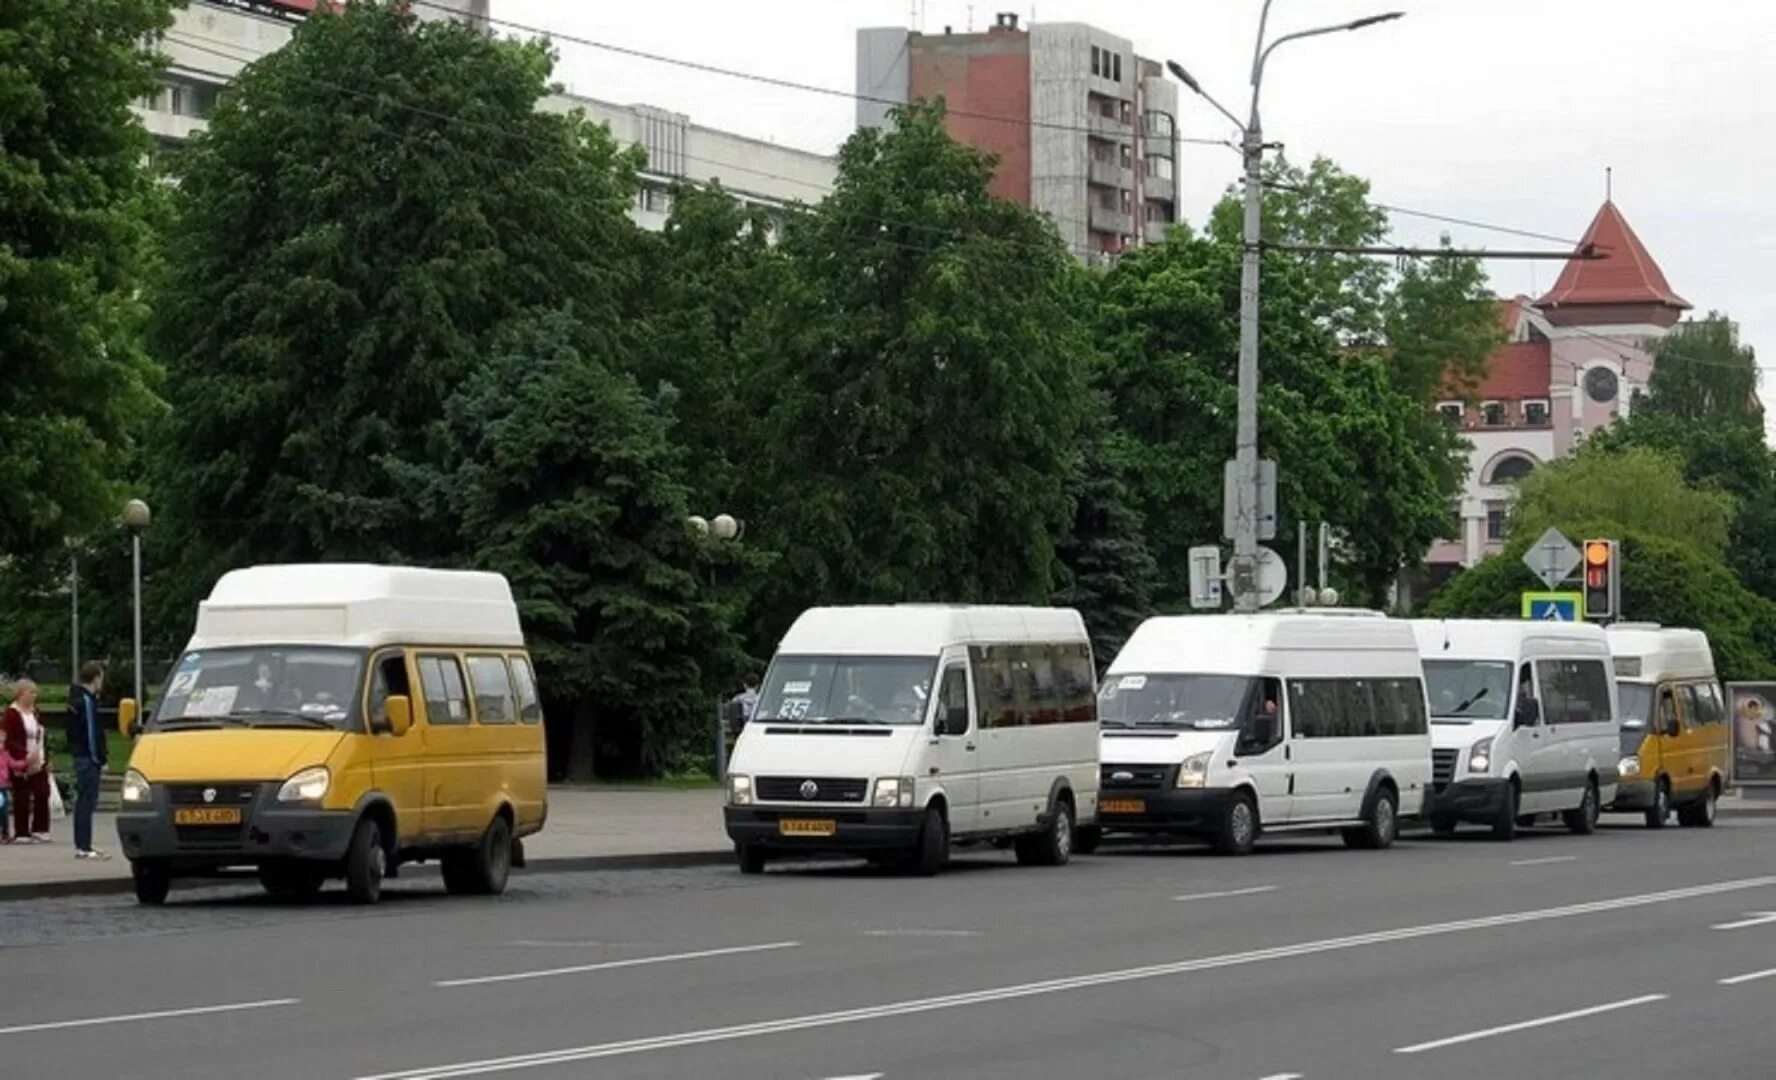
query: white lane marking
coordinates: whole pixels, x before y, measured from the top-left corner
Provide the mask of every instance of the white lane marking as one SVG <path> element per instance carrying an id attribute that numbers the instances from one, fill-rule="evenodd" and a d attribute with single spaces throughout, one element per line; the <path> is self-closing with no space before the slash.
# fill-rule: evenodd
<path id="1" fill-rule="evenodd" d="M 693 952 L 617 960 L 531 971 L 437 981 L 433 985 L 439 988 L 452 988 L 537 979 L 598 971 L 779 950 L 799 947 L 800 942 L 788 941 L 746 946 L 712 949 Z"/>
<path id="2" fill-rule="evenodd" d="M 881 1080 L 886 1074 L 877 1072 L 879 1073 L 859 1074 L 826 1078 L 826 1080 Z"/>
<path id="3" fill-rule="evenodd" d="M 1186 902 L 1200 900 L 1214 899 L 1253 895 L 1275 891 L 1278 887 L 1274 885 L 1192 894 L 1179 895 L 1172 898 L 1175 902 Z"/>
<path id="4" fill-rule="evenodd" d="M 1617 1011 L 1666 1000 L 1667 994 L 1649 994 L 1633 998 L 1550 1016 L 1542 1017 L 1409 1046 L 1395 1048 L 1394 1052 L 1400 1054 L 1415 1054 L 1492 1037 Z"/>
<path id="5" fill-rule="evenodd" d="M 1435 924 L 1419 925 L 1251 951 L 917 999 L 860 1008 L 600 1044 L 425 1067 L 363 1076 L 356 1080 L 444 1080 L 658 1051 L 993 1003 L 1210 970 L 1478 930 L 1618 911 L 1776 885 L 1776 876 L 1763 876 L 1531 911 L 1522 911 Z"/>
<path id="6" fill-rule="evenodd" d="M 1719 979 L 1718 984 L 1724 986 L 1732 986 L 1776 976 L 1776 969 L 1769 969 L 1760 971 Z"/>
<path id="7" fill-rule="evenodd" d="M 981 932 L 972 930 L 940 929 L 873 929 L 860 932 L 864 936 L 888 938 L 889 937 L 920 937 L 943 938 L 978 937 Z M 837 1080 L 849 1080 L 849 1078 L 837 1078 Z"/>
<path id="8" fill-rule="evenodd" d="M 1303 1074 L 1295 1073 L 1280 1073 L 1262 1078 L 1262 1080 L 1303 1080 Z"/>
<path id="9" fill-rule="evenodd" d="M 1543 865 L 1576 861 L 1576 856 L 1567 855 L 1528 859 L 1512 861 L 1508 865 L 1518 867 Z"/>
<path id="10" fill-rule="evenodd" d="M 301 1001 L 296 998 L 283 998 L 219 1005 L 166 1010 L 80 1019 L 26 1024 L 0 1028 L 0 1035 L 6 1035 L 122 1023 L 263 1009 L 294 1005 Z"/>
<path id="11" fill-rule="evenodd" d="M 1776 921 L 1776 913 L 1770 912 L 1745 912 L 1746 918 L 1736 921 L 1713 925 L 1710 929 L 1717 930 L 1732 930 L 1768 924 Z"/>

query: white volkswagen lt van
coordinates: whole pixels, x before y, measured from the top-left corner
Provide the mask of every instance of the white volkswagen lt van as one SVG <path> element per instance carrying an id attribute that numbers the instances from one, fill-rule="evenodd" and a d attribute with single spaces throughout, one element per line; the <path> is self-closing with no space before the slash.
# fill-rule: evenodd
<path id="1" fill-rule="evenodd" d="M 1541 814 L 1559 813 L 1570 830 L 1583 835 L 1594 831 L 1600 809 L 1617 797 L 1619 754 L 1616 691 L 1606 633 L 1597 625 L 1503 620 L 1421 620 L 1414 623 L 1430 696 L 1434 750 L 1434 780 L 1426 811 L 1435 832 L 1451 833 L 1460 821 L 1488 825 L 1499 840 L 1511 840 L 1517 827 Z"/>
<path id="2" fill-rule="evenodd" d="M 1422 674 L 1411 627 L 1371 611 L 1153 617 L 1140 626 L 1111 664 L 1099 695 L 1102 749 L 1100 818 L 1106 831 L 1194 836 L 1210 840 L 1222 852 L 1244 854 L 1261 833 L 1338 830 L 1350 847 L 1385 848 L 1393 843 L 1401 815 L 1418 816 L 1430 779 L 1430 749 Z"/>
<path id="3" fill-rule="evenodd" d="M 1020 862 L 1053 866 L 1069 861 L 1078 834 L 1084 847 L 1096 840 L 1098 774 L 1095 669 L 1085 626 L 1077 611 L 1040 608 L 905 605 L 810 609 L 791 626 L 769 667 L 753 717 L 740 734 L 731 759 L 725 822 L 743 873 L 759 873 L 773 856 L 797 853 L 850 853 L 932 874 L 942 868 L 953 843 L 996 841 L 1014 846 Z"/>

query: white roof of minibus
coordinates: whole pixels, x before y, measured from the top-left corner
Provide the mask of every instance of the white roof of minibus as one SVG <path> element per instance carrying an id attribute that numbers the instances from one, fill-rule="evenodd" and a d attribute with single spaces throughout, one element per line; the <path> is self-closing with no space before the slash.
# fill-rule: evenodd
<path id="1" fill-rule="evenodd" d="M 1165 616 L 1149 618 L 1136 629 L 1110 666 L 1109 673 L 1254 674 L 1264 669 L 1265 655 L 1284 652 L 1325 654 L 1328 658 L 1356 654 L 1395 654 L 1405 671 L 1418 668 L 1417 647 L 1410 627 L 1403 621 L 1387 619 L 1379 613 L 1348 610 L 1336 612 L 1296 611 L 1249 615 L 1229 614 Z"/>
<path id="2" fill-rule="evenodd" d="M 810 609 L 801 614 L 780 642 L 778 652 L 790 655 L 936 656 L 947 646 L 982 642 L 1011 643 L 1022 642 L 1089 641 L 1082 617 L 1073 609 L 1006 606 L 909 605 L 828 607 Z"/>
<path id="3" fill-rule="evenodd" d="M 1533 642 L 1555 647 L 1570 646 L 1579 654 L 1607 654 L 1608 646 L 1603 629 L 1595 624 L 1532 620 L 1424 619 L 1411 622 L 1424 659 L 1500 660 L 1520 658 L 1526 643 Z"/>
<path id="4" fill-rule="evenodd" d="M 196 628 L 187 649 L 266 644 L 320 644 L 371 648 L 397 643 L 521 648 L 524 642 L 516 606 L 507 579 L 494 573 L 355 564 L 289 564 L 256 566 L 232 571 L 219 578 L 209 598 L 200 604 Z"/>
<path id="5" fill-rule="evenodd" d="M 1715 672 L 1711 649 L 1705 633 L 1694 629 L 1668 628 L 1646 623 L 1612 624 L 1606 631 L 1612 654 L 1618 658 L 1638 658 L 1639 674 L 1619 676 L 1626 681 L 1656 683 L 1668 678 L 1714 678 Z"/>

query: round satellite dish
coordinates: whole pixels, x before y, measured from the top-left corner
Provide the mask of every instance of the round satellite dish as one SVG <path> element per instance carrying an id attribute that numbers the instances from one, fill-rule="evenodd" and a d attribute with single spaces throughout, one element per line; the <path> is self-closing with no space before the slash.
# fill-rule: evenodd
<path id="1" fill-rule="evenodd" d="M 1258 549 L 1257 586 L 1260 606 L 1267 606 L 1273 603 L 1283 595 L 1287 588 L 1288 578 L 1286 563 L 1281 556 L 1271 549 L 1261 547 Z"/>

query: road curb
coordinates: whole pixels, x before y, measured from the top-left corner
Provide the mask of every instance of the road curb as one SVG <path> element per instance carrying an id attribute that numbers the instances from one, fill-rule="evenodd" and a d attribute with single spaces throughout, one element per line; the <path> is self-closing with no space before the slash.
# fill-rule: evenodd
<path id="1" fill-rule="evenodd" d="M 514 871 L 520 875 L 531 873 L 560 873 L 686 869 L 730 864 L 735 859 L 731 849 L 599 856 L 529 857 L 525 869 Z M 133 892 L 133 881 L 127 877 L 9 883 L 0 884 L 0 903 L 28 900 L 127 894 Z M 436 875 L 435 864 L 407 869 L 403 877 Z M 209 880 L 249 882 L 256 880 L 249 872 Z"/>

